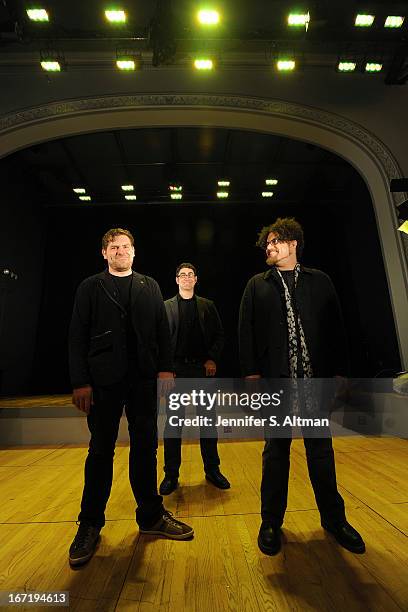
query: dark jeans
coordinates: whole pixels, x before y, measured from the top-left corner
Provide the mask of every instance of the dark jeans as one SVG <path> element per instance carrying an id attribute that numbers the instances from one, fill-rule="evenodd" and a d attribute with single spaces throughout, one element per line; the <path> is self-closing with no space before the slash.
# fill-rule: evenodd
<path id="1" fill-rule="evenodd" d="M 164 433 L 164 470 L 167 476 L 171 477 L 178 478 L 181 461 L 182 427 L 177 428 L 169 426 L 168 421 L 169 416 L 174 415 L 174 412 L 170 411 L 167 404 L 166 409 L 167 418 Z M 212 437 L 201 437 L 200 431 L 200 448 L 204 466 L 204 471 L 207 472 L 218 468 L 220 461 L 217 448 L 218 437 L 215 428 Z M 205 370 L 201 364 L 185 364 L 176 360 L 176 382 L 177 378 L 200 378 L 205 377 Z M 184 419 L 185 413 L 185 407 L 180 407 L 177 412 L 177 416 Z M 212 415 L 215 420 L 216 415 L 213 410 Z M 171 431 L 172 437 L 168 437 Z"/>
<path id="2" fill-rule="evenodd" d="M 85 465 L 85 481 L 79 521 L 87 521 L 101 528 L 105 523 L 105 508 L 110 495 L 113 475 L 113 458 L 120 420 L 125 405 L 130 441 L 129 466 L 129 478 L 133 493 L 137 503 L 136 520 L 140 526 L 149 527 L 158 521 L 163 511 L 162 498 L 157 492 L 157 426 L 156 379 L 147 379 L 129 378 L 114 386 L 94 388 L 94 403 L 87 418 L 88 425 L 91 435 L 88 454 Z"/>
<path id="3" fill-rule="evenodd" d="M 308 431 L 302 430 L 306 452 L 307 463 L 309 475 L 322 522 L 331 525 L 345 521 L 345 511 L 344 502 L 337 489 L 335 462 L 330 429 L 322 426 L 318 431 Z M 290 461 L 290 448 L 292 440 L 292 430 L 289 425 L 287 437 L 281 437 L 267 438 L 263 453 L 263 463 L 261 489 L 261 511 L 262 519 L 271 523 L 275 528 L 282 525 L 287 505 L 288 488 Z M 332 380 L 315 383 L 314 394 L 316 408 L 328 405 L 333 391 Z M 305 413 L 305 397 L 301 387 L 298 395 L 301 416 L 310 416 Z M 312 416 L 328 417 L 328 411 L 324 414 L 315 414 Z M 282 384 L 288 384 L 283 377 Z"/>

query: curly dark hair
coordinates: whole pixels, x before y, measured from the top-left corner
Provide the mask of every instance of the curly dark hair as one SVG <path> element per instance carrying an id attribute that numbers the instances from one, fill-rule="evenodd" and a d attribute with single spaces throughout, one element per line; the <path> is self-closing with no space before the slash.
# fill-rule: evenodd
<path id="1" fill-rule="evenodd" d="M 288 217 L 284 218 L 279 218 L 272 224 L 268 226 L 264 226 L 259 233 L 256 245 L 264 250 L 265 250 L 268 235 L 272 232 L 276 234 L 281 240 L 288 241 L 295 240 L 297 241 L 296 254 L 298 259 L 301 258 L 304 246 L 304 238 L 302 226 L 296 220 L 294 217 Z"/>
<path id="2" fill-rule="evenodd" d="M 197 272 L 196 267 L 192 264 L 188 262 L 184 262 L 184 263 L 179 264 L 176 269 L 176 276 L 178 276 L 181 269 L 183 268 L 187 268 L 191 269 L 194 273 L 195 276 L 197 276 Z"/>
<path id="3" fill-rule="evenodd" d="M 114 228 L 107 231 L 102 238 L 102 249 L 106 251 L 108 246 L 109 242 L 113 241 L 117 236 L 124 235 L 128 237 L 130 241 L 132 246 L 134 246 L 134 238 L 130 231 L 126 229 L 120 228 Z"/>

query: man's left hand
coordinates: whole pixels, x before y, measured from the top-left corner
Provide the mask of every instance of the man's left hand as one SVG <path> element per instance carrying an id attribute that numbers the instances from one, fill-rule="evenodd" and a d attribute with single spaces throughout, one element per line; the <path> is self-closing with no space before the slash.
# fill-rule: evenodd
<path id="1" fill-rule="evenodd" d="M 174 372 L 158 372 L 158 395 L 159 397 L 168 395 L 175 386 L 174 377 Z"/>
<path id="2" fill-rule="evenodd" d="M 206 375 L 207 377 L 211 376 L 215 376 L 216 372 L 216 364 L 213 360 L 209 359 L 204 363 L 205 372 L 206 370 Z"/>

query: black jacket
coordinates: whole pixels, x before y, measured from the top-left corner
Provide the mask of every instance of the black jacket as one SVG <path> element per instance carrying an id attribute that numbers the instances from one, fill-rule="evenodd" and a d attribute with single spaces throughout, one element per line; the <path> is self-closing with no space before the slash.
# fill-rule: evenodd
<path id="1" fill-rule="evenodd" d="M 213 301 L 196 295 L 196 300 L 200 326 L 202 331 L 208 358 L 218 363 L 220 358 L 224 343 L 224 332 L 220 317 Z M 176 295 L 170 299 L 165 301 L 165 306 L 170 327 L 172 352 L 174 358 L 176 349 L 178 333 L 179 319 L 178 297 Z"/>
<path id="2" fill-rule="evenodd" d="M 71 381 L 73 389 L 88 384 L 97 386 L 114 384 L 122 379 L 126 373 L 128 366 L 126 348 L 126 311 L 117 300 L 117 291 L 110 274 L 106 271 L 85 279 L 79 286 L 76 294 L 69 334 L 69 361 Z M 143 377 L 155 377 L 159 371 L 173 371 L 169 329 L 165 308 L 160 289 L 156 281 L 149 277 L 133 272 L 131 299 L 131 317 L 137 340 L 138 370 Z"/>
<path id="3" fill-rule="evenodd" d="M 239 323 L 239 347 L 241 368 L 244 376 L 255 374 L 275 378 L 280 376 L 287 363 L 287 323 L 282 284 L 276 271 L 272 269 L 254 276 L 248 282 L 241 301 Z M 300 315 L 315 377 L 330 377 L 336 375 L 347 375 L 348 367 L 346 336 L 338 298 L 331 280 L 326 274 L 319 270 L 301 267 L 295 292 L 295 305 Z"/>

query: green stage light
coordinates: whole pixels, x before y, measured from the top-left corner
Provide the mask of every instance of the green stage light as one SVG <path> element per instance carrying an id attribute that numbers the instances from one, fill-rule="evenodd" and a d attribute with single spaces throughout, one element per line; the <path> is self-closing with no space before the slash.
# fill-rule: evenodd
<path id="1" fill-rule="evenodd" d="M 171 199 L 174 200 L 181 200 L 183 198 L 183 194 L 179 192 L 178 193 L 174 193 L 174 192 L 170 194 Z"/>
<path id="2" fill-rule="evenodd" d="M 194 61 L 194 65 L 197 70 L 209 70 L 213 69 L 213 61 L 210 59 L 197 59 Z"/>
<path id="3" fill-rule="evenodd" d="M 78 196 L 80 197 L 78 198 L 82 201 L 91 201 L 91 196 L 87 195 Z"/>
<path id="4" fill-rule="evenodd" d="M 116 64 L 119 69 L 123 71 L 134 71 L 136 68 L 136 64 L 134 60 L 118 60 L 117 59 Z"/>
<path id="5" fill-rule="evenodd" d="M 278 179 L 266 179 L 265 182 L 265 184 L 269 186 L 276 185 L 278 184 Z"/>
<path id="6" fill-rule="evenodd" d="M 30 20 L 37 22 L 47 22 L 49 21 L 49 17 L 48 13 L 45 9 L 35 8 L 37 9 L 32 8 L 34 9 L 27 9 L 27 16 L 28 16 Z"/>
<path id="7" fill-rule="evenodd" d="M 129 184 L 130 185 L 122 185 L 121 188 L 123 191 L 132 191 L 134 190 L 134 186 Z"/>
<path id="8" fill-rule="evenodd" d="M 134 194 L 130 194 L 132 195 L 127 194 L 126 196 L 125 194 L 125 199 L 129 201 L 133 201 L 137 199 L 137 196 Z"/>
<path id="9" fill-rule="evenodd" d="M 386 21 L 385 19 L 384 27 L 389 28 L 398 28 L 402 27 L 403 23 L 404 23 L 405 17 L 401 16 L 387 16 Z"/>
<path id="10" fill-rule="evenodd" d="M 228 180 L 219 180 L 217 183 L 219 187 L 229 187 L 230 185 L 230 181 Z"/>
<path id="11" fill-rule="evenodd" d="M 356 64 L 355 62 L 347 61 L 339 61 L 338 64 L 337 68 L 339 72 L 353 72 L 356 68 Z"/>
<path id="12" fill-rule="evenodd" d="M 365 66 L 365 71 L 369 73 L 376 73 L 381 71 L 383 66 L 382 63 L 372 62 L 367 62 Z"/>
<path id="13" fill-rule="evenodd" d="M 374 15 L 366 14 L 358 14 L 355 19 L 355 26 L 360 27 L 369 27 L 373 24 L 375 17 Z"/>
<path id="14" fill-rule="evenodd" d="M 262 197 L 266 198 L 270 198 L 273 197 L 273 192 L 269 191 L 263 191 L 262 193 Z"/>
<path id="15" fill-rule="evenodd" d="M 105 10 L 105 16 L 107 20 L 111 23 L 125 23 L 126 21 L 126 14 L 124 10 L 118 9 L 109 9 Z"/>
<path id="16" fill-rule="evenodd" d="M 295 69 L 296 63 L 294 60 L 290 60 L 289 59 L 285 60 L 278 60 L 276 66 L 277 64 L 277 69 L 280 71 L 284 71 L 289 72 L 287 71 L 292 71 Z"/>
<path id="17" fill-rule="evenodd" d="M 220 17 L 218 11 L 210 9 L 203 9 L 198 12 L 197 18 L 201 25 L 216 25 L 219 23 Z"/>
<path id="18" fill-rule="evenodd" d="M 218 191 L 217 194 L 217 198 L 221 199 L 225 199 L 229 197 L 229 192 L 225 191 Z"/>
<path id="19" fill-rule="evenodd" d="M 78 188 L 73 188 L 74 193 L 79 194 L 84 194 L 86 193 L 86 189 L 81 187 L 76 187 Z"/>
<path id="20" fill-rule="evenodd" d="M 291 26 L 302 26 L 306 28 L 307 31 L 310 21 L 310 13 L 308 12 L 307 14 L 293 13 L 289 14 L 288 17 L 288 25 Z"/>
<path id="21" fill-rule="evenodd" d="M 182 185 L 176 184 L 170 184 L 169 186 L 169 190 L 172 192 L 181 192 L 183 188 Z"/>
<path id="22" fill-rule="evenodd" d="M 53 72 L 57 72 L 61 71 L 61 66 L 59 62 L 57 61 L 41 61 L 41 66 L 43 70 Z"/>

